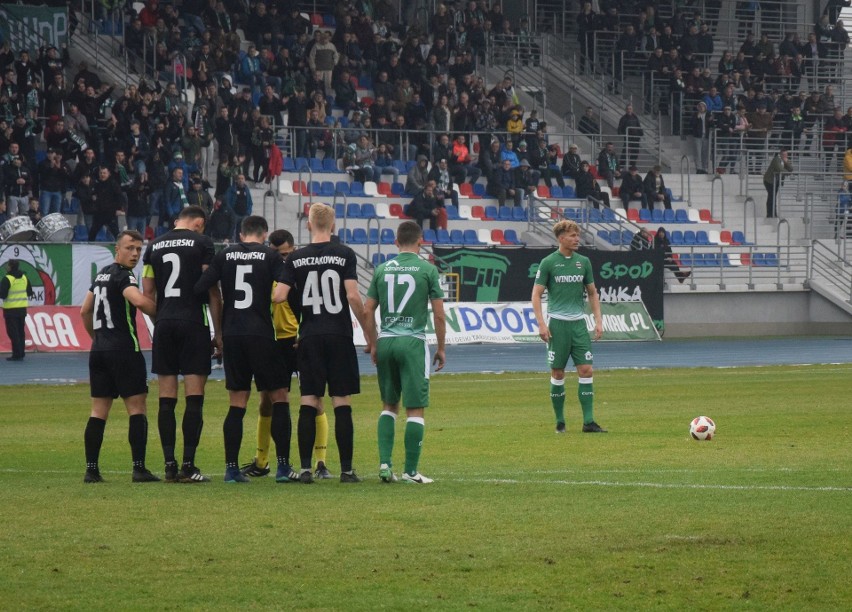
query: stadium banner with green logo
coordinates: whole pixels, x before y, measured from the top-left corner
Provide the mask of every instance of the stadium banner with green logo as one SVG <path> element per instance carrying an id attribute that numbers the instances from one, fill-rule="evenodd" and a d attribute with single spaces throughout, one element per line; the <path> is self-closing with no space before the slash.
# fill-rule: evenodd
<path id="1" fill-rule="evenodd" d="M 462 302 L 518 302 L 529 301 L 538 265 L 543 258 L 552 252 L 553 248 L 451 248 L 435 246 L 436 264 L 443 273 L 452 272 L 459 275 L 458 300 Z M 663 290 L 664 282 L 663 252 L 656 250 L 632 251 L 606 251 L 580 248 L 579 252 L 590 258 L 601 303 L 643 302 L 658 330 L 664 330 Z"/>
<path id="2" fill-rule="evenodd" d="M 475 302 L 445 303 L 446 327 L 446 344 L 493 343 L 501 344 L 542 342 L 539 333 L 539 329 L 531 303 L 527 301 L 514 303 L 479 303 Z M 602 303 L 601 308 L 604 331 L 602 341 L 648 341 L 659 340 L 660 336 L 642 301 L 624 302 Z M 363 332 L 353 315 L 354 338 L 356 345 L 365 345 Z M 427 338 L 430 343 L 436 342 L 431 314 L 427 330 Z M 587 306 L 586 325 L 590 332 L 594 330 L 594 318 Z"/>
<path id="3" fill-rule="evenodd" d="M 82 303 L 82 299 L 76 302 L 72 290 L 73 277 L 72 264 L 72 246 L 68 244 L 22 243 L 8 243 L 0 245 L 0 270 L 5 274 L 7 262 L 12 259 L 19 260 L 21 269 L 27 276 L 34 291 L 34 297 L 30 301 L 31 306 L 75 305 Z"/>
<path id="4" fill-rule="evenodd" d="M 0 7 L 0 42 L 9 42 L 11 48 L 15 50 L 27 49 L 33 52 L 47 42 L 52 45 L 58 47 L 67 42 L 69 27 L 68 9 L 64 6 L 40 6 L 18 5 L 9 2 Z"/>

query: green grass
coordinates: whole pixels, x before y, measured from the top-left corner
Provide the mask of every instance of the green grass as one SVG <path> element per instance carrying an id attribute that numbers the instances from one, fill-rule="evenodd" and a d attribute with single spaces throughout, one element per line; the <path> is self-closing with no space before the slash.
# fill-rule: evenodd
<path id="1" fill-rule="evenodd" d="M 421 468 L 437 481 L 432 486 L 380 485 L 376 476 L 375 425 L 379 407 L 374 379 L 364 379 L 365 393 L 356 399 L 356 467 L 366 479 L 362 484 L 277 485 L 270 477 L 244 485 L 223 484 L 221 424 L 228 405 L 222 383 L 210 383 L 199 464 L 217 478 L 208 485 L 131 485 L 125 413 L 117 406 L 107 427 L 101 465 L 108 483 L 84 486 L 82 435 L 89 408 L 86 386 L 0 388 L 0 609 L 325 609 L 640 609 L 848 609 L 852 591 L 848 578 L 852 505 L 852 470 L 848 403 L 852 365 L 834 366 L 596 372 L 596 419 L 611 431 L 606 435 L 581 435 L 575 378 L 568 383 L 568 435 L 554 435 L 546 374 L 436 375 Z M 688 437 L 688 421 L 701 413 L 715 418 L 719 429 L 713 442 L 695 442 Z M 149 466 L 162 473 L 154 408 L 149 439 Z M 242 460 L 250 460 L 256 411 L 251 408 L 246 421 Z M 402 465 L 402 422 L 398 424 L 396 463 Z M 329 458 L 333 471 L 337 466 L 332 425 Z"/>

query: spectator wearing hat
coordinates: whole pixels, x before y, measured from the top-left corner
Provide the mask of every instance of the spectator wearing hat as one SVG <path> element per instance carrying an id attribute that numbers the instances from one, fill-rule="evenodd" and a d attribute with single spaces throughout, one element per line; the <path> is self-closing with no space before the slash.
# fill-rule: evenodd
<path id="1" fill-rule="evenodd" d="M 652 211 L 657 202 L 662 202 L 665 209 L 672 209 L 671 200 L 666 189 L 666 186 L 661 171 L 662 167 L 656 164 L 646 176 L 643 182 L 648 205 Z"/>
<path id="2" fill-rule="evenodd" d="M 608 186 L 612 189 L 616 180 L 622 178 L 622 172 L 613 142 L 607 142 L 604 148 L 599 154 L 597 160 L 597 169 L 598 175 L 606 181 Z"/>
<path id="3" fill-rule="evenodd" d="M 193 177 L 190 181 L 190 190 L 187 196 L 188 201 L 190 206 L 199 206 L 207 213 L 208 217 L 212 214 L 214 207 L 214 202 L 208 190 L 205 188 L 203 180 L 199 177 Z"/>
<path id="4" fill-rule="evenodd" d="M 209 236 L 215 241 L 229 242 L 235 233 L 234 216 L 221 199 L 216 199 L 213 205 L 213 209 L 205 227 L 205 234 Z"/>
<path id="5" fill-rule="evenodd" d="M 182 169 L 182 181 L 185 190 L 188 191 L 189 187 L 189 178 L 192 173 L 198 172 L 197 165 L 187 162 L 182 151 L 179 150 L 175 152 L 171 161 L 168 165 L 168 170 L 171 175 L 175 169 Z"/>
<path id="6" fill-rule="evenodd" d="M 570 178 L 576 180 L 581 170 L 581 158 L 578 152 L 578 145 L 571 143 L 568 148 L 568 152 L 563 157 L 561 169 L 562 175 Z"/>
<path id="7" fill-rule="evenodd" d="M 509 138 L 514 145 L 518 145 L 524 128 L 524 123 L 522 118 L 521 111 L 516 108 L 511 110 L 509 118 L 506 124 L 506 129 L 509 135 Z"/>
<path id="8" fill-rule="evenodd" d="M 638 167 L 634 165 L 629 167 L 628 173 L 623 176 L 619 192 L 619 196 L 621 199 L 625 210 L 629 209 L 629 202 L 633 200 L 640 200 L 642 209 L 648 209 L 648 200 L 644 190 L 644 184 L 642 179 L 638 172 Z"/>
<path id="9" fill-rule="evenodd" d="M 501 153 L 501 162 L 508 159 L 513 169 L 519 167 L 520 160 L 518 155 L 514 149 L 514 145 L 511 140 L 507 140 L 504 144 Z"/>

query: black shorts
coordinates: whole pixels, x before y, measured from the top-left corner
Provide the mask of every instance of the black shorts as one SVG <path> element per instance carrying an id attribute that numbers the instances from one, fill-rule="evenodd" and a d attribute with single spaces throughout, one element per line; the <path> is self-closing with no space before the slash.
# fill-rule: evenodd
<path id="1" fill-rule="evenodd" d="M 89 359 L 90 393 L 93 398 L 125 398 L 148 393 L 147 378 L 147 369 L 144 356 L 141 352 L 123 351 L 90 351 Z"/>
<path id="2" fill-rule="evenodd" d="M 289 387 L 288 378 L 285 374 L 285 366 L 278 353 L 275 339 L 258 336 L 228 336 L 223 338 L 223 362 L 225 374 L 226 388 L 230 391 L 250 391 L 253 376 L 257 391 L 270 391 Z"/>
<path id="3" fill-rule="evenodd" d="M 340 397 L 360 393 L 360 375 L 356 351 L 352 338 L 339 335 L 313 335 L 300 339 L 297 352 L 300 386 L 302 395 L 324 396 L 327 384 L 329 396 Z"/>
<path id="4" fill-rule="evenodd" d="M 285 387 L 289 390 L 291 387 L 292 376 L 298 372 L 297 357 L 295 346 L 296 337 L 276 339 L 276 347 L 277 359 L 284 363 L 286 383 Z"/>
<path id="5" fill-rule="evenodd" d="M 153 335 L 152 372 L 161 375 L 201 375 L 208 376 L 211 372 L 211 340 L 209 328 L 201 324 L 175 319 L 167 319 L 156 322 Z"/>

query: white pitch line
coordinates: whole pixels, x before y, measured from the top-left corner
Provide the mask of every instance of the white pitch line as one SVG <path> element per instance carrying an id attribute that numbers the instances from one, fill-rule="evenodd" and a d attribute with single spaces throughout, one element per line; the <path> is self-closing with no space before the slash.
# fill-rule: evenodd
<path id="1" fill-rule="evenodd" d="M 852 487 L 816 487 L 781 485 L 725 485 L 678 483 L 630 482 L 615 482 L 595 480 L 585 481 L 561 480 L 544 480 L 528 481 L 513 479 L 443 479 L 458 482 L 492 484 L 522 484 L 529 485 L 533 484 L 552 485 L 585 486 L 642 488 L 671 489 L 734 490 L 755 491 L 791 491 L 814 492 L 839 492 L 852 493 Z"/>

